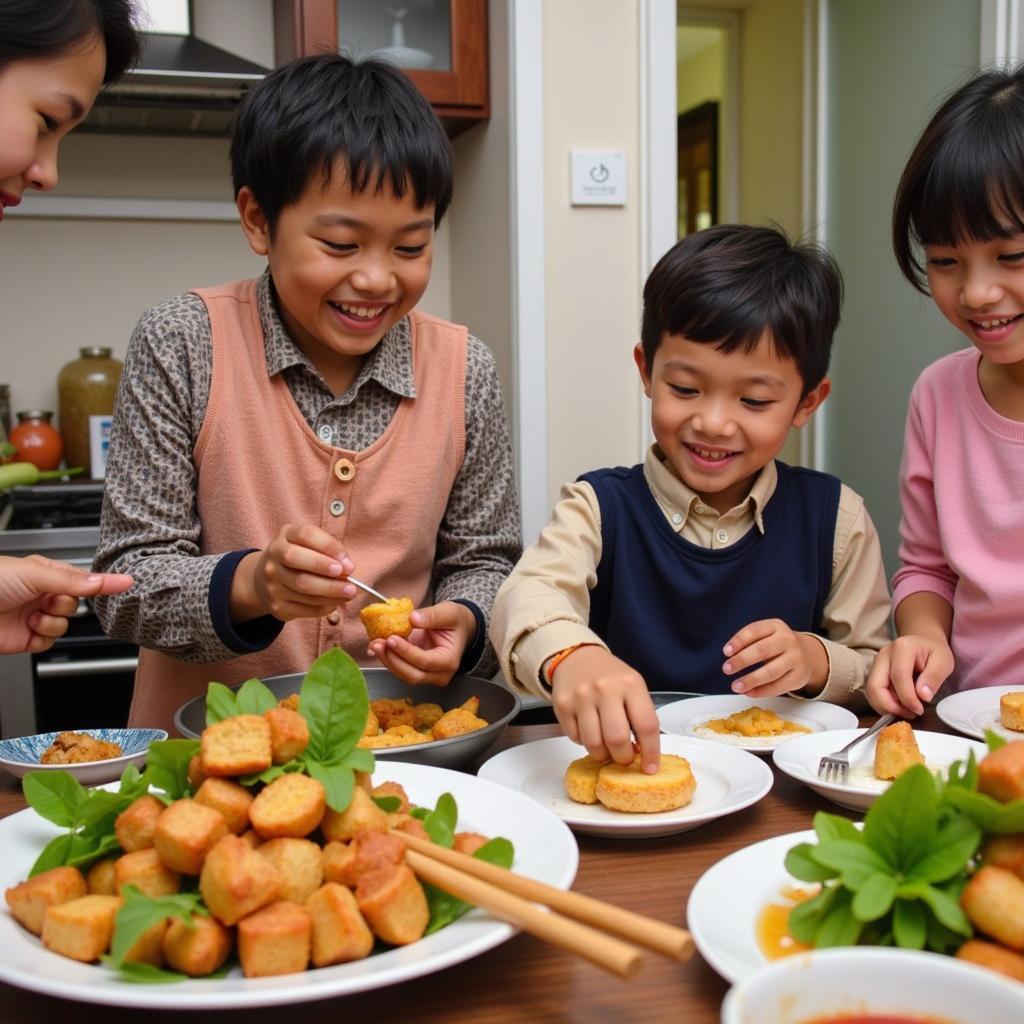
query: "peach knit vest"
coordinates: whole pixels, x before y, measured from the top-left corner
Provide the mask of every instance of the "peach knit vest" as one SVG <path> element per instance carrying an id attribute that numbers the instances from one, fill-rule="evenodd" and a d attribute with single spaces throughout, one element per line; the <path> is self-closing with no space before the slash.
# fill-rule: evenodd
<path id="1" fill-rule="evenodd" d="M 335 448 L 319 439 L 304 419 L 281 375 L 268 376 L 254 281 L 195 290 L 207 307 L 211 324 L 212 376 L 208 407 L 192 454 L 197 475 L 196 509 L 201 525 L 199 544 L 203 555 L 265 547 L 285 523 L 314 523 L 343 542 L 355 566 L 355 574 L 390 596 L 409 596 L 417 607 L 432 603 L 431 580 L 438 533 L 465 450 L 464 388 L 467 345 L 467 329 L 415 311 L 409 314 L 416 397 L 402 399 L 384 433 L 362 452 Z M 211 679 L 230 685 L 251 678 L 305 671 L 317 656 L 337 644 L 365 665 L 367 639 L 357 612 L 370 600 L 361 594 L 343 607 L 339 624 L 308 618 L 288 622 L 272 645 L 260 652 L 214 663 L 188 663 L 149 649 L 141 651 L 129 724 L 165 728 L 173 734 L 173 715 L 178 706 L 204 693 Z"/>

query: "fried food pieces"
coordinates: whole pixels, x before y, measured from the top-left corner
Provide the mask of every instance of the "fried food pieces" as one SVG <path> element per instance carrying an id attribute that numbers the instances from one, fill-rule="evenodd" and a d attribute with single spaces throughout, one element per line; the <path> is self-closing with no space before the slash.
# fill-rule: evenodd
<path id="1" fill-rule="evenodd" d="M 691 801 L 696 788 L 696 781 L 687 758 L 662 753 L 658 772 L 646 775 L 641 769 L 639 755 L 628 767 L 612 763 L 601 765 L 588 756 L 571 762 L 566 771 L 564 782 L 567 795 L 576 802 L 592 804 L 599 802 L 609 809 L 629 813 L 655 813 L 680 808 Z"/>
<path id="2" fill-rule="evenodd" d="M 1024 732 L 1024 690 L 1003 694 L 1000 698 L 1000 721 L 1003 727 L 1011 730 Z"/>
<path id="3" fill-rule="evenodd" d="M 96 739 L 89 734 L 65 731 L 59 733 L 40 758 L 41 764 L 76 764 L 105 760 L 122 756 L 123 750 L 119 744 Z"/>
<path id="4" fill-rule="evenodd" d="M 748 737 L 776 736 L 786 733 L 807 733 L 812 731 L 807 727 L 783 718 L 771 710 L 756 706 L 735 713 L 721 719 L 713 719 L 703 723 L 703 727 L 713 732 Z"/>
<path id="5" fill-rule="evenodd" d="M 409 616 L 414 609 L 413 601 L 408 598 L 388 598 L 386 602 L 380 602 L 369 604 L 360 610 L 359 615 L 370 640 L 397 635 L 405 638 L 413 631 Z"/>
<path id="6" fill-rule="evenodd" d="M 370 750 L 415 744 L 451 738 L 484 728 L 490 723 L 477 715 L 480 702 L 479 697 L 473 696 L 457 707 L 444 712 L 439 705 L 433 703 L 413 704 L 409 698 L 383 698 L 370 701 L 367 731 L 356 745 Z"/>
<path id="7" fill-rule="evenodd" d="M 909 722 L 899 721 L 882 729 L 877 738 L 875 751 L 874 768 L 875 777 L 882 780 L 893 780 L 914 764 L 924 764 L 924 758 L 921 753 Z"/>

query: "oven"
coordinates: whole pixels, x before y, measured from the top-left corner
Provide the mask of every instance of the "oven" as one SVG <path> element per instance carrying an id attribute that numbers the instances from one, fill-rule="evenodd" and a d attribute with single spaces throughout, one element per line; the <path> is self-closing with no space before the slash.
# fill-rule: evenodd
<path id="1" fill-rule="evenodd" d="M 70 618 L 68 632 L 44 653 L 0 656 L 0 735 L 4 738 L 59 730 L 125 726 L 138 662 L 138 647 L 105 636 L 89 600 L 81 600 L 77 612 Z M 102 483 L 93 481 L 69 482 L 11 489 L 8 505 L 1 513 L 8 527 L 0 532 L 0 555 L 20 556 L 37 553 L 87 569 L 91 566 L 99 536 L 99 510 L 102 497 Z"/>

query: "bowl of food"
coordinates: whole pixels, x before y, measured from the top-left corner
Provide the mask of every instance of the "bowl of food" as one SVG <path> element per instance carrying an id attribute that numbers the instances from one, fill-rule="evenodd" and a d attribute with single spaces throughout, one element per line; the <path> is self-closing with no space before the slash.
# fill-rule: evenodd
<path id="1" fill-rule="evenodd" d="M 1021 984 L 978 966 L 934 953 L 886 947 L 852 947 L 818 950 L 789 957 L 770 964 L 747 976 L 729 991 L 722 1006 L 721 1024 L 845 1024 L 852 1021 L 884 1021 L 890 1024 L 1019 1024 L 1024 1003 Z"/>
<path id="2" fill-rule="evenodd" d="M 444 687 L 421 686 L 413 687 L 384 668 L 364 668 L 363 672 L 371 708 L 377 723 L 360 745 L 372 749 L 375 757 L 456 769 L 466 767 L 489 749 L 519 711 L 520 703 L 518 696 L 499 683 L 469 675 L 457 675 Z M 174 726 L 183 737 L 197 738 L 206 724 L 206 699 L 203 695 L 183 705 L 175 714 Z M 264 684 L 281 700 L 298 694 L 305 673 L 294 673 L 263 679 Z"/>
<path id="3" fill-rule="evenodd" d="M 167 739 L 168 733 L 161 729 L 125 728 L 90 728 L 77 731 L 53 732 L 0 740 L 0 766 L 19 779 L 30 771 L 65 770 L 84 785 L 96 785 L 117 780 L 128 765 L 143 766 L 149 745 L 153 742 Z"/>

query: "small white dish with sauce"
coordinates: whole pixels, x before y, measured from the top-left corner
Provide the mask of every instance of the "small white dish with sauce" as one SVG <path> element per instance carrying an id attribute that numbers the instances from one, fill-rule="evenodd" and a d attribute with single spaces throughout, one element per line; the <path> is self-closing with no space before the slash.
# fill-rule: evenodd
<path id="1" fill-rule="evenodd" d="M 1024 986 L 987 969 L 935 953 L 884 947 L 846 947 L 801 953 L 770 964 L 747 975 L 729 991 L 722 1005 L 721 1024 L 830 1024 L 855 1015 L 901 1024 L 1019 1024 L 1024 1017 Z"/>

